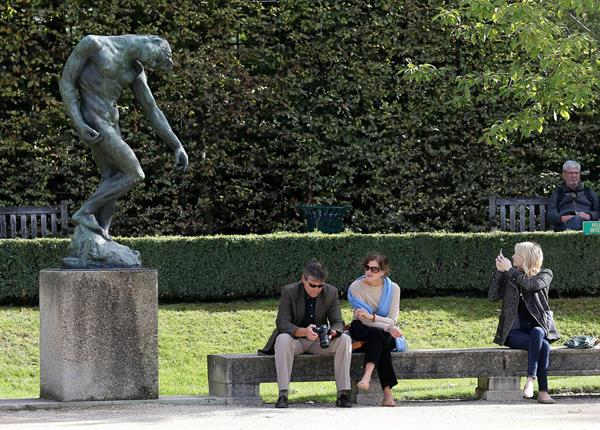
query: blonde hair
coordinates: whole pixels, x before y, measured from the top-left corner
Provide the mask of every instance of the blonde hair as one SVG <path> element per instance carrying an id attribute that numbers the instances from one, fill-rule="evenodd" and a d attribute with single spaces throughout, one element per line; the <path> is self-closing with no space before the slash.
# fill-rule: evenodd
<path id="1" fill-rule="evenodd" d="M 534 276 L 540 272 L 543 261 L 543 254 L 540 244 L 533 242 L 522 242 L 516 244 L 514 249 L 516 254 L 524 259 L 523 270 L 528 277 Z"/>

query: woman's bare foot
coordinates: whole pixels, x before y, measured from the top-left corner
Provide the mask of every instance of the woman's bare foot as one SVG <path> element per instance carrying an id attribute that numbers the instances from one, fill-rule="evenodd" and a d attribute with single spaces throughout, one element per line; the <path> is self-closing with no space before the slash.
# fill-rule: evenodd
<path id="1" fill-rule="evenodd" d="M 365 365 L 363 376 L 362 376 L 360 381 L 357 383 L 357 387 L 361 390 L 367 391 L 369 389 L 369 385 L 371 380 L 372 374 L 375 368 L 375 364 L 371 362 L 367 362 Z"/>
<path id="2" fill-rule="evenodd" d="M 357 387 L 361 390 L 365 391 L 369 390 L 370 382 L 369 380 L 361 379 L 361 380 L 357 382 Z"/>

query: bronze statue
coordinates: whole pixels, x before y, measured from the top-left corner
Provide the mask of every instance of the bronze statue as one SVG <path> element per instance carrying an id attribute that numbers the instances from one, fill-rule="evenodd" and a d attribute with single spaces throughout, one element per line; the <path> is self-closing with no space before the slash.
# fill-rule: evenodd
<path id="1" fill-rule="evenodd" d="M 112 241 L 109 230 L 117 200 L 145 177 L 135 153 L 122 138 L 118 122 L 119 114 L 117 103 L 124 88 L 130 87 L 159 137 L 174 151 L 176 168 L 186 171 L 188 164 L 188 156 L 164 115 L 157 105 L 147 82 L 144 66 L 167 73 L 172 70 L 172 53 L 167 41 L 157 36 L 147 35 L 99 36 L 89 34 L 79 42 L 70 55 L 64 67 L 60 83 L 60 91 L 65 108 L 79 136 L 91 150 L 101 174 L 100 184 L 93 194 L 72 217 L 73 223 L 77 225 L 69 251 L 70 256 L 63 260 L 63 266 L 73 268 L 96 267 L 133 267 L 142 265 L 138 253 Z"/>

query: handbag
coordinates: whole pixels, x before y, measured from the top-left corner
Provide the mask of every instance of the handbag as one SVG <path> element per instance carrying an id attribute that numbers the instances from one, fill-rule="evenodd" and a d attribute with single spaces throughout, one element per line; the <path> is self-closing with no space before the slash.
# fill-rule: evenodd
<path id="1" fill-rule="evenodd" d="M 396 343 L 396 347 L 392 351 L 399 352 L 405 352 L 408 348 L 408 344 L 404 335 L 401 336 L 395 339 Z"/>

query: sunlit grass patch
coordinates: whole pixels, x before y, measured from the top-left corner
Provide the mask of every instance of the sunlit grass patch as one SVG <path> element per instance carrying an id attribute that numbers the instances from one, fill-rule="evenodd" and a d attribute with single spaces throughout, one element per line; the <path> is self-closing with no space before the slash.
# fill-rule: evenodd
<path id="1" fill-rule="evenodd" d="M 223 303 L 177 304 L 159 306 L 159 379 L 161 395 L 208 395 L 207 366 L 207 354 L 220 353 L 253 353 L 264 345 L 274 327 L 278 300 L 260 300 Z M 500 303 L 478 298 L 450 297 L 402 299 L 399 321 L 412 349 L 492 347 Z M 0 307 L 0 398 L 39 397 L 39 313 L 37 308 L 21 307 Z M 560 346 L 568 337 L 579 334 L 593 334 L 600 337 L 600 302 L 597 298 L 551 299 L 556 321 L 563 338 L 554 346 Z M 474 397 L 476 380 L 472 378 L 432 380 L 400 380 L 394 391 L 397 399 L 466 399 Z M 312 383 L 291 383 L 289 399 L 293 402 L 332 402 L 335 398 L 335 382 L 316 382 Z M 600 376 L 579 377 L 551 377 L 550 386 L 552 392 L 567 393 L 600 393 Z M 277 384 L 261 384 L 261 395 L 266 402 L 275 402 L 277 395 Z M 344 319 L 349 322 L 351 315 L 350 309 L 345 302 L 342 309 Z"/>

